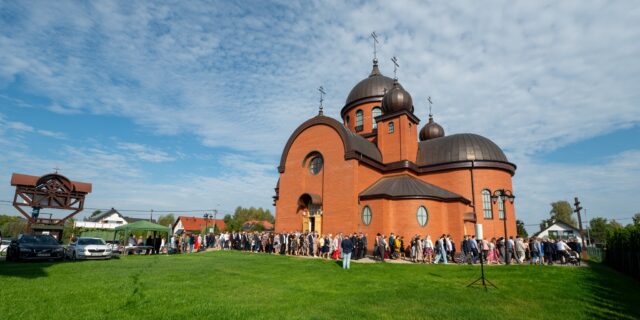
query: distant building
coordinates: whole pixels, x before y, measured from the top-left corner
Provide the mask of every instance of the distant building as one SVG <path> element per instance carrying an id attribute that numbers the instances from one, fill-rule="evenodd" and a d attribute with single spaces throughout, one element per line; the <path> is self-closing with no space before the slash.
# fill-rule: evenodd
<path id="1" fill-rule="evenodd" d="M 250 230 L 255 227 L 254 226 L 258 225 L 262 225 L 263 226 L 265 230 L 272 230 L 274 229 L 274 225 L 268 221 L 265 220 L 261 221 L 253 220 L 249 220 L 251 221 L 246 221 L 243 225 L 243 230 Z"/>
<path id="2" fill-rule="evenodd" d="M 74 227 L 79 228 L 112 230 L 121 225 L 131 223 L 142 220 L 150 220 L 146 218 L 137 218 L 125 217 L 115 209 L 111 207 L 111 209 L 105 212 L 99 214 L 84 221 L 74 221 Z M 151 221 L 155 223 L 152 219 Z"/>
<path id="3" fill-rule="evenodd" d="M 546 228 L 537 233 L 532 236 L 540 238 L 546 238 L 561 239 L 566 240 L 570 238 L 575 238 L 578 242 L 582 242 L 582 238 L 578 229 L 566 223 L 561 221 L 557 221 Z"/>
<path id="4" fill-rule="evenodd" d="M 202 232 L 206 227 L 206 232 L 214 232 L 214 226 L 217 226 L 219 232 L 220 231 L 225 229 L 225 223 L 223 219 L 206 219 L 198 217 L 179 216 L 173 226 L 173 233 L 176 234 L 181 233 L 185 233 Z"/>

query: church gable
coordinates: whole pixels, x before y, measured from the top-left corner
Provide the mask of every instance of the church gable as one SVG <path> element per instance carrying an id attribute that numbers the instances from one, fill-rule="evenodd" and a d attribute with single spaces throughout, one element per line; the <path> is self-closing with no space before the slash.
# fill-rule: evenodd
<path id="1" fill-rule="evenodd" d="M 298 127 L 290 137 L 283 151 L 278 169 L 280 173 L 284 173 L 287 157 L 291 148 L 298 137 L 301 134 L 306 130 L 314 126 L 321 125 L 325 125 L 331 127 L 339 135 L 343 145 L 344 155 L 345 160 L 352 159 L 360 159 L 362 156 L 380 163 L 382 160 L 382 156 L 376 145 L 362 137 L 349 131 L 343 124 L 332 118 L 319 115 L 310 119 Z"/>

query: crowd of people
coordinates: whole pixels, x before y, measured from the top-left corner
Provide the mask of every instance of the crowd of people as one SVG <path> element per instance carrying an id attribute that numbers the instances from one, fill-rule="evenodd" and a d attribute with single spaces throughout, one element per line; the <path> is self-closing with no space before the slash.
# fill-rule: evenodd
<path id="1" fill-rule="evenodd" d="M 493 238 L 489 240 L 477 239 L 473 236 L 465 235 L 457 252 L 456 244 L 450 235 L 443 234 L 434 243 L 429 235 L 423 238 L 418 235 L 414 236 L 407 247 L 402 247 L 402 237 L 400 237 L 400 249 L 394 256 L 409 257 L 412 262 L 433 263 L 446 263 L 450 262 L 475 264 L 481 262 L 492 264 L 515 263 L 520 264 L 527 262 L 533 264 L 539 264 L 570 263 L 579 264 L 582 245 L 574 238 L 570 238 L 566 241 L 562 239 L 536 238 L 509 237 L 505 242 L 505 237 Z M 391 240 L 398 244 L 398 239 Z"/>
<path id="2" fill-rule="evenodd" d="M 160 250 L 166 249 L 170 253 L 188 253 L 202 251 L 208 248 L 223 250 L 236 250 L 259 253 L 317 257 L 327 259 L 342 259 L 347 252 L 350 258 L 357 260 L 367 257 L 383 262 L 388 259 L 395 260 L 399 259 L 419 263 L 436 264 L 461 263 L 474 264 L 482 262 L 489 264 L 517 263 L 546 264 L 578 262 L 582 250 L 581 245 L 574 237 L 566 241 L 562 239 L 509 237 L 506 241 L 504 237 L 487 240 L 477 239 L 472 235 L 465 235 L 458 245 L 450 235 L 444 234 L 434 240 L 429 234 L 423 237 L 415 235 L 409 239 L 391 233 L 388 237 L 382 234 L 378 234 L 370 241 L 365 233 L 341 234 L 320 234 L 316 232 L 293 232 L 277 233 L 265 231 L 257 232 L 226 232 L 219 234 L 185 234 L 172 236 L 167 249 L 162 238 Z M 373 242 L 373 251 L 367 251 L 369 241 Z M 342 243 L 349 239 L 348 243 Z"/>

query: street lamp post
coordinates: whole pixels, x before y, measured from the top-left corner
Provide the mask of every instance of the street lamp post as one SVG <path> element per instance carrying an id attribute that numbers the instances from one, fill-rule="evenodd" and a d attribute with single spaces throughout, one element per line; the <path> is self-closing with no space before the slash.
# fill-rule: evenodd
<path id="1" fill-rule="evenodd" d="M 494 204 L 498 201 L 500 202 L 504 216 L 503 218 L 504 226 L 504 232 L 505 236 L 504 241 L 504 248 L 505 254 L 504 258 L 507 265 L 510 264 L 510 260 L 508 246 L 507 220 L 507 214 L 506 210 L 505 201 L 508 199 L 511 204 L 513 204 L 515 197 L 511 191 L 506 189 L 496 189 L 491 197 Z"/>

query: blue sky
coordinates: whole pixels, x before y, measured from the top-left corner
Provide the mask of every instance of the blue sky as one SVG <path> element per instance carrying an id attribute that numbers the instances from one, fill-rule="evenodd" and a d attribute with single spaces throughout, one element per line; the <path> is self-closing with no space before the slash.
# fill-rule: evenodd
<path id="1" fill-rule="evenodd" d="M 381 1 L 364 2 L 216 1 L 130 2 L 2 1 L 0 9 L 0 165 L 0 200 L 13 197 L 9 181 L 11 172 L 44 173 L 57 166 L 70 178 L 94 183 L 94 191 L 87 200 L 87 207 L 154 210 L 216 208 L 226 212 L 238 205 L 270 207 L 277 176 L 276 167 L 285 141 L 297 125 L 317 113 L 317 87 L 323 85 L 327 92 L 325 114 L 337 117 L 349 90 L 370 71 L 372 51 L 369 33 L 375 30 L 380 38 L 379 55 L 383 74 L 393 74 L 389 57 L 398 56 L 401 65 L 398 75 L 405 88 L 412 94 L 418 118 L 427 119 L 426 96 L 433 96 L 435 117 L 448 133 L 475 132 L 498 142 L 518 168 L 514 181 L 518 217 L 531 225 L 548 216 L 550 202 L 579 196 L 591 216 L 627 218 L 640 210 L 633 198 L 640 189 L 640 107 L 640 63 L 640 28 L 633 28 L 640 19 L 640 8 L 632 1 L 467 2 Z M 0 206 L 0 211 L 12 213 L 12 207 Z"/>

